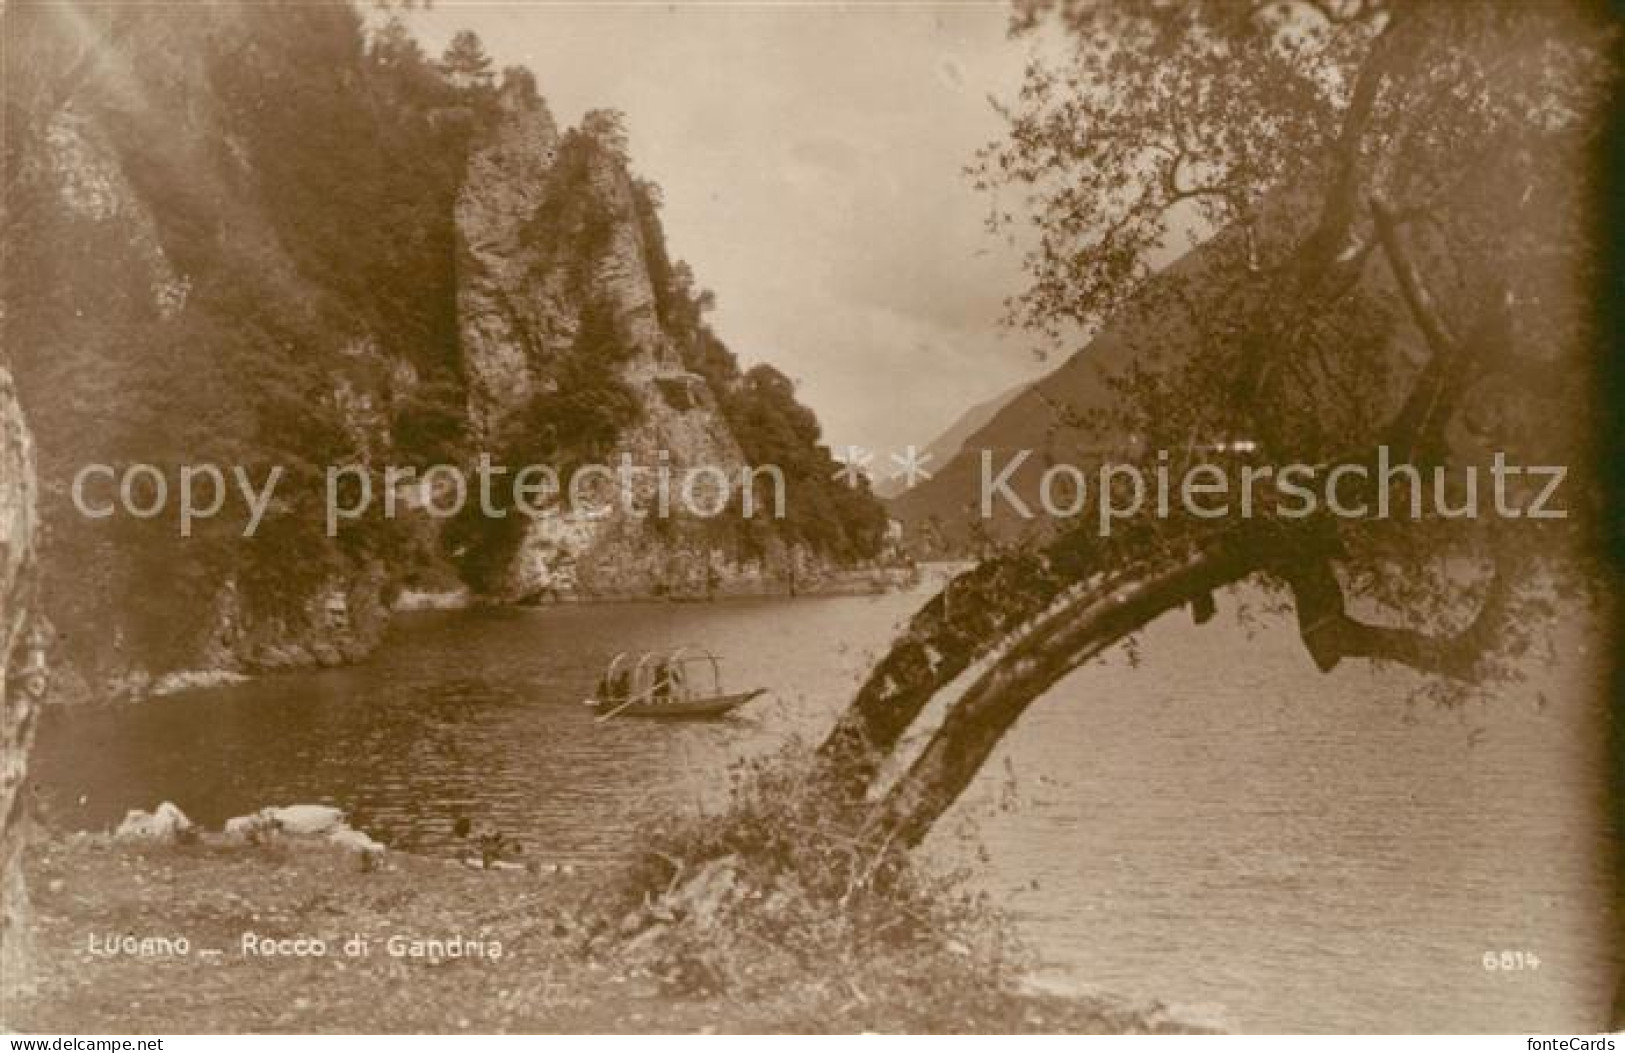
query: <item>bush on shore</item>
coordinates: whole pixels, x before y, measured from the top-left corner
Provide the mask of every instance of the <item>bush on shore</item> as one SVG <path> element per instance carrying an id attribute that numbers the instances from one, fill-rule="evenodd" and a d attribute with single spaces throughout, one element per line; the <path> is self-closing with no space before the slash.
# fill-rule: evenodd
<path id="1" fill-rule="evenodd" d="M 1012 994 L 1031 963 L 1006 920 L 985 895 L 969 890 L 964 873 L 935 873 L 894 842 L 863 829 L 859 813 L 831 787 L 820 785 L 807 747 L 794 743 L 776 755 L 735 765 L 730 799 L 721 813 L 654 813 L 636 841 L 638 848 L 614 889 L 614 909 L 621 917 L 615 938 L 599 944 L 633 965 L 651 970 L 672 992 L 721 993 L 749 997 L 815 976 L 839 980 L 858 1001 L 869 997 L 864 985 L 916 988 L 923 1007 Z"/>

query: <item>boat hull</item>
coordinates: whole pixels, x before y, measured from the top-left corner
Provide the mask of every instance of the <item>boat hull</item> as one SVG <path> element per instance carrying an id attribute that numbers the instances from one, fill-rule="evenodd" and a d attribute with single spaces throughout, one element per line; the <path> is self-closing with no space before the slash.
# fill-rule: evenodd
<path id="1" fill-rule="evenodd" d="M 751 691 L 694 700 L 662 702 L 640 702 L 628 705 L 612 701 L 589 699 L 583 703 L 600 714 L 614 713 L 618 717 L 629 717 L 658 720 L 691 720 L 710 719 L 722 716 L 762 694 L 763 688 Z"/>

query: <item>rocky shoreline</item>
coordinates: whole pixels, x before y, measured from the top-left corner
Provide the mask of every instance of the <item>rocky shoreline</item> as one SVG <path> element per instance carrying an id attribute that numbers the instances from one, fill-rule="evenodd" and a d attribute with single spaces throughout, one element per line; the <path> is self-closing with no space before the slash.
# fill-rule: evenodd
<path id="1" fill-rule="evenodd" d="M 99 691 L 80 672 L 70 667 L 53 671 L 44 705 L 61 705 L 139 701 L 241 683 L 258 676 L 356 663 L 365 659 L 377 645 L 394 615 L 486 607 L 528 607 L 650 602 L 703 603 L 758 599 L 803 599 L 873 595 L 908 589 L 918 584 L 921 572 L 916 566 L 889 566 L 826 571 L 798 582 L 780 578 L 729 578 L 708 593 L 681 591 L 659 593 L 630 588 L 602 590 L 590 594 L 574 591 L 547 592 L 516 600 L 501 600 L 472 594 L 466 587 L 441 590 L 402 590 L 391 604 L 378 606 L 371 618 L 377 622 L 360 631 L 350 618 L 334 628 L 330 637 L 312 629 L 296 640 L 261 646 L 243 655 L 230 648 L 213 649 L 221 664 L 169 670 L 157 675 L 135 667 L 105 682 Z"/>

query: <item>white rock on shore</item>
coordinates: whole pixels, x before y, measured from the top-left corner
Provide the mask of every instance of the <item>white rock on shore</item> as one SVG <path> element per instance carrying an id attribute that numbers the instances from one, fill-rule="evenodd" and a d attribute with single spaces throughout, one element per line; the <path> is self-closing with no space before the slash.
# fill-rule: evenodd
<path id="1" fill-rule="evenodd" d="M 255 813 L 228 819 L 224 826 L 224 833 L 227 839 L 238 844 L 255 845 L 280 837 L 306 839 L 306 843 L 320 841 L 365 856 L 379 857 L 385 850 L 385 846 L 367 834 L 348 825 L 341 810 L 333 806 L 303 804 L 280 807 L 266 807 Z"/>
<path id="2" fill-rule="evenodd" d="M 395 612 L 402 612 L 465 609 L 471 605 L 472 599 L 470 592 L 465 587 L 453 590 L 434 591 L 402 590 L 391 607 Z"/>
<path id="3" fill-rule="evenodd" d="M 223 831 L 227 838 L 240 843 L 255 844 L 274 834 L 276 828 L 273 820 L 261 812 L 249 815 L 234 817 L 226 821 Z"/>
<path id="4" fill-rule="evenodd" d="M 129 811 L 115 832 L 115 840 L 126 841 L 144 840 L 159 841 L 176 840 L 193 829 L 193 824 L 177 806 L 167 801 L 160 804 L 154 813 L 150 813 L 137 809 Z"/>
<path id="5" fill-rule="evenodd" d="M 255 813 L 228 819 L 224 826 L 224 833 L 233 839 L 252 842 L 277 833 L 299 836 L 316 836 L 327 835 L 337 830 L 348 829 L 343 812 L 334 806 L 304 804 L 279 807 L 266 807 Z"/>

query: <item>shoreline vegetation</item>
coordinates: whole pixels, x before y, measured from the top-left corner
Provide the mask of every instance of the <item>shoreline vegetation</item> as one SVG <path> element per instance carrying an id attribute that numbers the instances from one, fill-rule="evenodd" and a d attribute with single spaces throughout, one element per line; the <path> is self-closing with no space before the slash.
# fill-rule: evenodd
<path id="1" fill-rule="evenodd" d="M 168 804 L 115 834 L 39 831 L 26 855 L 32 914 L 22 942 L 31 965 L 0 999 L 6 1028 L 29 1032 L 860 1032 L 956 1032 L 1181 1033 L 1213 1030 L 1188 1011 L 1043 991 L 1027 981 L 1027 959 L 986 899 L 955 892 L 953 878 L 925 877 L 900 852 L 866 861 L 856 882 L 827 830 L 803 830 L 790 854 L 774 839 L 719 855 L 710 832 L 743 829 L 729 818 L 689 821 L 637 840 L 623 861 L 588 867 L 494 858 L 448 859 L 355 847 L 369 838 L 338 823 L 345 836 L 303 836 L 288 829 L 202 833 Z M 759 820 L 765 784 L 737 798 L 732 817 Z M 815 806 L 787 801 L 783 819 Z"/>
<path id="2" fill-rule="evenodd" d="M 402 589 L 390 608 L 395 614 L 429 610 L 454 610 L 481 607 L 536 607 L 651 602 L 695 603 L 748 599 L 789 599 L 873 595 L 913 588 L 933 566 L 928 564 L 900 563 L 832 569 L 802 578 L 780 576 L 738 577 L 661 592 L 638 589 L 599 589 L 589 593 L 572 589 L 542 590 L 522 600 L 495 599 L 475 594 L 465 587 Z"/>
<path id="3" fill-rule="evenodd" d="M 564 594 L 715 594 L 731 580 L 788 575 L 799 593 L 807 576 L 884 560 L 895 538 L 884 509 L 861 480 L 848 480 L 792 379 L 767 363 L 744 364 L 710 324 L 718 300 L 665 237 L 661 187 L 638 173 L 623 113 L 595 108 L 561 128 L 528 68 L 496 66 L 472 31 L 432 56 L 399 16 L 348 3 L 207 5 L 180 18 L 163 10 L 52 4 L 7 6 L 3 28 L 29 60 L 6 70 L 7 97 L 17 101 L 15 213 L 30 217 L 8 242 L 6 346 L 28 350 L 9 363 L 40 448 L 41 594 L 32 607 L 61 701 L 100 701 L 191 685 L 214 669 L 246 674 L 358 662 L 378 643 L 396 590 L 467 592 L 517 604 Z M 85 39 L 101 42 L 105 61 L 80 63 Z"/>

